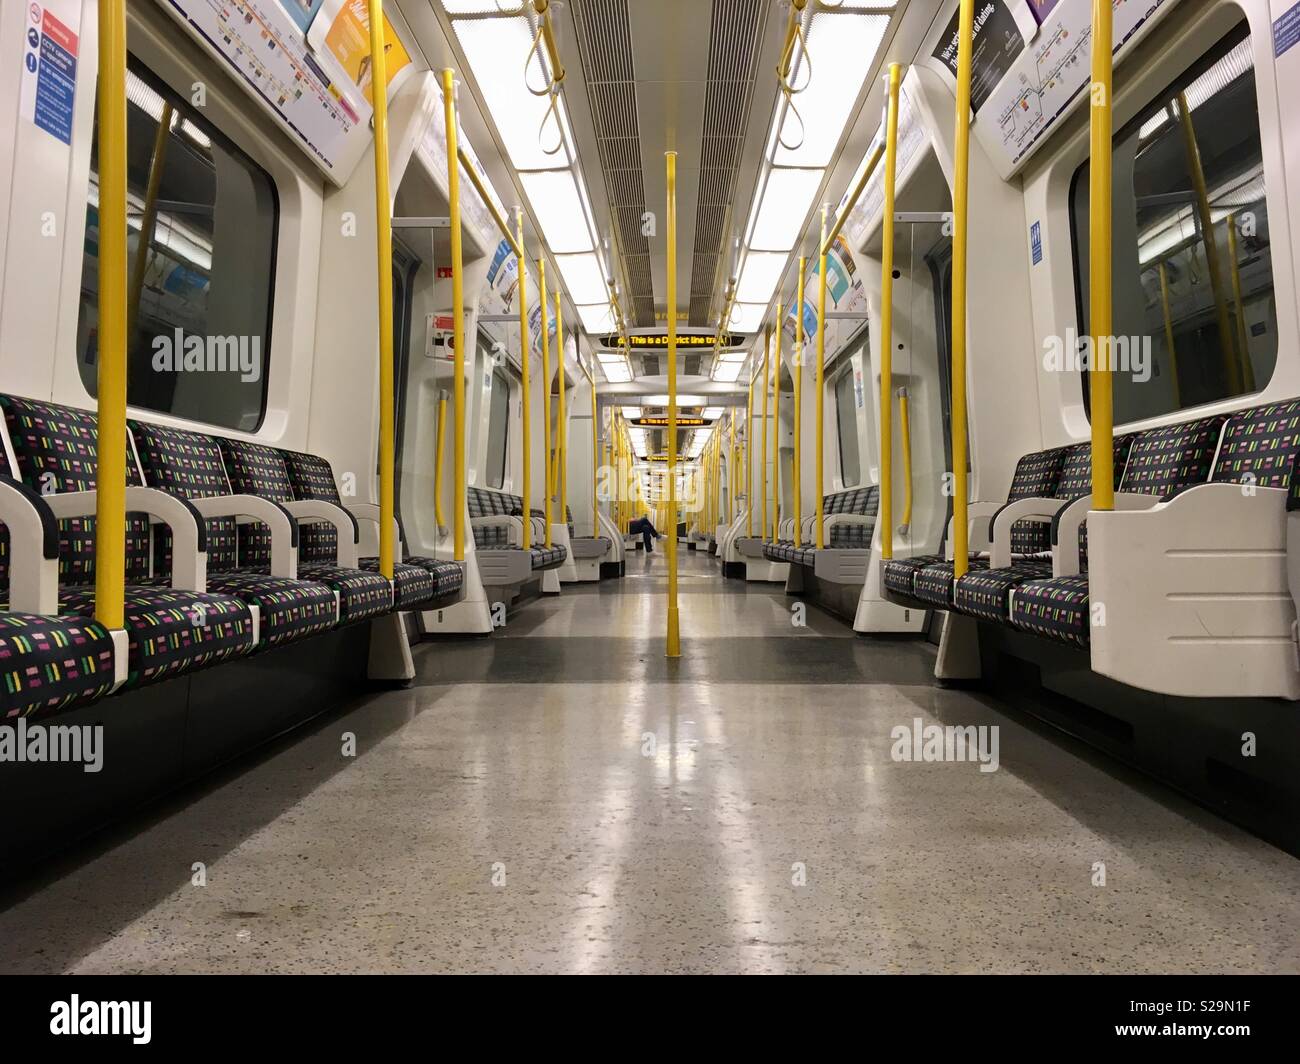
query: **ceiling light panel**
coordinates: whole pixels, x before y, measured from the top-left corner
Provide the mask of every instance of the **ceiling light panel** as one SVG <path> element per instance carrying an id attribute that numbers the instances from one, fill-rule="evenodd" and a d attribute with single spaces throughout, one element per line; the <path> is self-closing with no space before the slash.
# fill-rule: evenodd
<path id="1" fill-rule="evenodd" d="M 774 163 L 785 166 L 824 167 L 829 164 L 855 106 L 865 77 L 874 67 L 874 60 L 891 18 L 886 14 L 872 15 L 819 11 L 813 17 L 808 34 L 807 53 L 798 48 L 798 67 L 792 71 L 791 79 L 796 87 L 807 81 L 807 88 L 794 97 L 794 108 L 785 107 L 780 140 L 775 150 Z"/>
<path id="2" fill-rule="evenodd" d="M 808 212 L 820 187 L 824 171 L 817 169 L 777 169 L 770 172 L 749 240 L 749 247 L 756 250 L 790 252 L 799 241 Z"/>
<path id="3" fill-rule="evenodd" d="M 741 362 L 729 363 L 724 363 L 720 362 L 715 365 L 712 377 L 715 381 L 727 383 L 733 383 L 737 381 L 739 377 L 741 369 Z"/>
<path id="4" fill-rule="evenodd" d="M 585 329 L 588 333 L 599 334 L 612 332 L 614 328 L 614 323 L 608 302 L 594 305 L 580 305 L 576 307 Z"/>
<path id="5" fill-rule="evenodd" d="M 751 333 L 756 332 L 761 328 L 768 306 L 767 302 L 761 303 L 737 303 L 733 305 L 729 323 L 729 327 L 743 333 Z"/>
<path id="6" fill-rule="evenodd" d="M 594 251 L 592 236 L 573 175 L 568 170 L 560 171 L 525 173 L 519 174 L 534 214 L 552 252 L 558 255 L 570 253 Z"/>
<path id="7" fill-rule="evenodd" d="M 549 98 L 532 96 L 524 81 L 522 60 L 529 52 L 533 38 L 527 19 L 526 18 L 458 19 L 453 22 L 455 32 L 480 92 L 515 168 L 521 170 L 538 170 L 567 166 L 570 161 L 565 148 L 550 156 L 542 149 L 553 147 L 559 138 L 553 115 L 548 118 Z M 503 67 L 509 57 L 517 57 L 516 76 L 504 76 Z M 566 133 L 568 124 L 562 96 L 556 103 Z"/>
<path id="8" fill-rule="evenodd" d="M 575 304 L 594 304 L 607 296 L 607 289 L 599 260 L 594 253 L 570 255 L 556 255 L 555 259 L 571 298 Z"/>
<path id="9" fill-rule="evenodd" d="M 758 303 L 765 304 L 770 301 L 773 293 L 784 272 L 788 257 L 788 252 L 752 252 L 746 256 L 744 264 L 737 288 L 736 298 L 738 303 Z"/>
<path id="10" fill-rule="evenodd" d="M 478 14 L 519 14 L 522 10 L 523 0 L 442 0 L 443 6 L 449 15 Z"/>

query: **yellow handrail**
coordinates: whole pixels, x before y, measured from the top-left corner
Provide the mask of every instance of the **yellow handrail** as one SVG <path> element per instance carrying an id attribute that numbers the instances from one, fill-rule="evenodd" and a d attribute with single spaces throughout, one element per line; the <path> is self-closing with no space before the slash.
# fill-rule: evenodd
<path id="1" fill-rule="evenodd" d="M 560 57 L 549 10 L 549 0 L 533 0 L 533 7 L 539 19 L 542 37 L 552 68 L 552 86 L 564 80 L 565 72 Z"/>
<path id="2" fill-rule="evenodd" d="M 556 435 L 557 454 L 556 458 L 557 472 L 555 477 L 558 496 L 557 504 L 560 523 L 567 524 L 567 442 L 565 358 L 561 292 L 557 288 L 555 295 L 555 310 L 557 323 L 558 377 L 559 396 Z"/>
<path id="3" fill-rule="evenodd" d="M 447 398 L 445 390 L 439 394 L 435 448 L 434 477 L 435 521 L 440 533 L 445 527 L 444 513 L 442 504 L 441 477 L 444 455 L 445 424 L 447 405 Z"/>
<path id="4" fill-rule="evenodd" d="M 373 105 L 379 348 L 379 572 L 390 581 L 394 578 L 395 551 L 394 520 L 394 470 L 395 460 L 392 269 L 391 207 L 387 115 L 387 86 L 384 18 L 381 0 L 368 0 Z"/>
<path id="5" fill-rule="evenodd" d="M 1175 408 L 1181 408 L 1180 387 L 1178 372 L 1176 349 L 1172 322 L 1168 280 L 1165 262 L 1161 260 L 1158 267 L 1165 338 L 1169 356 Z"/>
<path id="6" fill-rule="evenodd" d="M 753 418 L 753 382 L 755 377 L 752 364 L 748 376 L 748 391 L 744 437 L 745 461 L 745 494 L 747 537 L 753 537 L 753 505 L 752 496 L 753 474 L 753 454 L 752 437 L 754 433 Z"/>
<path id="7" fill-rule="evenodd" d="M 912 456 L 910 436 L 909 400 L 907 388 L 899 388 L 900 432 L 903 464 L 904 492 L 903 518 L 899 531 L 905 536 L 910 529 L 913 501 L 912 466 Z"/>
<path id="8" fill-rule="evenodd" d="M 1185 93 L 1180 93 L 1177 100 L 1185 151 L 1196 197 L 1196 206 L 1216 310 L 1216 316 L 1223 360 L 1232 394 L 1241 394 L 1244 389 L 1240 363 L 1236 357 L 1229 320 L 1217 243 L 1207 187 L 1190 108 Z M 1105 107 L 1105 120 L 1109 131 L 1110 113 L 1109 91 L 1110 87 L 1111 55 L 1105 55 L 1107 97 Z M 1094 44 L 1093 55 L 1094 85 L 1102 58 Z M 1112 13 L 1108 11 L 1104 14 L 1107 29 L 1111 25 Z M 1093 19 L 1096 26 L 1099 16 L 1094 1 Z M 1110 334 L 1093 330 L 1094 337 Z M 1093 103 L 1094 126 L 1098 105 Z"/>
<path id="9" fill-rule="evenodd" d="M 801 406 L 802 402 L 801 389 L 805 361 L 803 320 L 806 256 L 801 255 L 799 259 L 798 276 L 798 290 L 795 305 L 796 325 L 796 341 L 794 365 L 794 422 L 793 491 L 794 542 L 797 549 L 802 547 L 801 521 L 802 515 L 801 484 Z"/>
<path id="10" fill-rule="evenodd" d="M 670 526 L 667 531 L 668 591 L 668 608 L 666 642 L 666 655 L 672 659 L 680 656 L 680 629 L 678 609 L 677 502 L 676 473 L 677 451 L 677 260 L 677 205 L 676 174 L 677 152 L 669 151 L 666 155 L 667 200 L 667 264 L 666 297 L 667 307 L 669 424 L 668 429 L 668 505 Z"/>
<path id="11" fill-rule="evenodd" d="M 169 100 L 163 103 L 150 161 L 149 173 L 139 239 L 132 267 L 131 283 L 127 305 L 127 332 L 128 344 L 134 339 L 135 327 L 148 261 L 148 255 L 156 225 L 158 198 L 174 110 Z"/>
<path id="12" fill-rule="evenodd" d="M 800 20 L 809 0 L 791 0 L 786 29 L 778 66 L 779 79 L 783 82 L 788 78 L 793 59 L 794 44 L 798 37 Z"/>
<path id="13" fill-rule="evenodd" d="M 453 406 L 455 417 L 455 434 L 453 448 L 454 513 L 453 518 L 453 556 L 455 561 L 464 561 L 466 544 L 467 480 L 466 445 L 466 371 L 464 324 L 464 294 L 462 224 L 460 197 L 459 167 L 448 166 L 448 181 L 450 212 L 450 247 L 453 289 Z M 463 157 L 458 143 L 458 120 L 456 112 L 454 71 L 448 67 L 442 73 L 448 160 Z M 472 181 L 496 217 L 496 211 L 480 184 L 472 166 L 465 160 Z M 439 416 L 439 447 L 442 439 L 444 399 Z M 442 469 L 440 456 L 438 462 L 439 475 Z M 440 529 L 443 520 L 437 518 Z M 441 505 L 441 492 L 437 502 Z"/>
<path id="14" fill-rule="evenodd" d="M 522 400 L 521 405 L 522 428 L 521 439 L 522 468 L 521 473 L 522 548 L 526 550 L 531 548 L 531 472 L 530 468 L 531 454 L 530 427 L 531 404 L 530 389 L 530 340 L 527 317 L 526 257 L 521 253 L 518 259 L 518 289 L 521 343 L 520 351 Z M 516 219 L 517 245 L 522 251 L 524 244 L 522 208 L 516 206 Z"/>
<path id="15" fill-rule="evenodd" d="M 821 215 L 821 239 L 819 245 L 819 283 L 815 378 L 815 483 L 816 501 L 815 546 L 818 551 L 824 548 L 824 368 L 827 279 L 827 243 L 826 238 L 829 207 L 823 204 Z"/>
<path id="16" fill-rule="evenodd" d="M 95 584 L 95 618 L 107 629 L 122 629 L 124 624 L 127 346 L 127 149 L 126 34 L 124 0 L 99 0 L 99 134 L 98 138 L 99 216 L 98 346 Z"/>
<path id="17" fill-rule="evenodd" d="M 543 469 L 545 489 L 543 510 L 545 523 L 544 544 L 548 549 L 552 547 L 552 501 L 554 492 L 553 473 L 553 430 L 551 414 L 551 383 L 549 345 L 548 301 L 544 257 L 540 257 L 537 261 L 539 272 L 539 304 L 541 312 L 541 334 L 543 389 Z M 529 521 L 529 514 L 525 510 L 524 519 Z"/>
<path id="18" fill-rule="evenodd" d="M 1093 0 L 1091 49 L 1092 73 L 1090 120 L 1090 173 L 1089 316 L 1094 356 L 1106 351 L 1106 357 L 1096 357 L 1089 373 L 1090 387 L 1092 507 L 1095 511 L 1114 509 L 1112 374 L 1112 226 L 1112 0 Z M 1214 244 L 1212 230 L 1206 230 L 1207 250 Z M 1224 353 L 1231 358 L 1230 346 Z"/>
<path id="19" fill-rule="evenodd" d="M 959 11 L 958 60 L 955 113 L 955 157 L 953 189 L 952 288 L 951 446 L 953 466 L 953 564 L 954 580 L 963 577 L 969 569 L 967 433 L 967 213 L 969 178 L 969 133 L 974 0 L 961 0 Z"/>
<path id="20" fill-rule="evenodd" d="M 769 392 L 768 385 L 771 356 L 771 324 L 765 326 L 764 339 L 765 343 L 762 373 L 762 453 L 761 468 L 762 516 L 760 527 L 760 536 L 765 536 L 768 528 L 768 475 L 770 426 L 769 415 Z"/>
<path id="21" fill-rule="evenodd" d="M 735 407 L 729 411 L 729 453 L 727 470 L 728 474 L 728 524 L 734 521 L 737 486 L 738 455 L 735 428 Z"/>
<path id="22" fill-rule="evenodd" d="M 880 335 L 880 478 L 879 524 L 882 559 L 893 558 L 894 527 L 893 522 L 892 412 L 893 302 L 895 185 L 896 178 L 898 107 L 901 66 L 891 62 L 888 71 L 888 106 L 886 122 L 886 160 L 884 176 L 884 199 L 882 225 L 882 265 Z"/>
<path id="23" fill-rule="evenodd" d="M 463 148 L 458 148 L 456 154 L 475 190 L 487 208 L 506 241 L 519 258 L 523 259 L 523 249 L 510 229 L 507 221 L 501 214 L 488 192 L 471 160 Z M 454 118 L 454 112 L 448 116 L 448 141 L 450 145 L 455 143 L 451 122 Z M 444 92 L 447 83 L 449 71 L 444 71 Z"/>
<path id="24" fill-rule="evenodd" d="M 598 462 L 600 457 L 597 392 L 594 377 L 588 374 L 591 400 L 592 447 L 591 451 L 592 461 L 591 496 L 592 498 L 593 536 L 599 537 L 601 533 L 599 518 L 598 479 Z"/>
<path id="25" fill-rule="evenodd" d="M 821 255 L 827 254 L 834 244 L 881 159 L 886 148 L 883 143 L 875 143 L 871 148 L 864 171 L 846 203 L 838 214 L 836 221 L 828 233 L 824 234 L 821 243 Z"/>
<path id="26" fill-rule="evenodd" d="M 775 352 L 772 387 L 773 401 L 772 426 L 773 441 L 772 456 L 772 543 L 779 540 L 779 485 L 780 477 L 779 444 L 780 437 L 779 430 L 781 355 L 783 329 L 782 322 L 782 305 L 779 300 L 776 307 Z"/>
<path id="27" fill-rule="evenodd" d="M 1253 367 L 1250 357 L 1245 321 L 1238 253 L 1235 219 L 1235 213 L 1230 213 L 1225 220 L 1232 281 L 1232 286 L 1236 315 L 1237 334 L 1243 390 L 1247 393 L 1255 392 L 1256 388 Z"/>

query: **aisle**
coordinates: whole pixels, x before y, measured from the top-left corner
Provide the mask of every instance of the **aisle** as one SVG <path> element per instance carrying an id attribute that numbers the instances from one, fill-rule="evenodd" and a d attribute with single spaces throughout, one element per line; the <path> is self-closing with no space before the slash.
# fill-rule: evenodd
<path id="1" fill-rule="evenodd" d="M 567 589 L 562 596 L 529 605 L 492 638 L 421 646 L 417 686 L 379 695 L 177 804 L 0 915 L 0 967 L 57 971 L 960 971 L 1299 970 L 1300 863 L 1153 786 L 966 693 L 932 686 L 932 648 L 913 641 L 868 641 L 813 609 L 799 628 L 782 588 L 720 580 L 710 560 L 682 551 L 683 659 L 675 665 L 663 659 L 664 556 L 633 555 L 625 581 Z M 927 723 L 1000 727 L 999 768 L 892 761 L 892 728 Z M 340 756 L 343 733 L 356 733 L 359 756 Z M 191 886 L 193 862 L 205 863 L 207 886 Z M 1094 886 L 1094 862 L 1106 863 L 1106 886 Z"/>

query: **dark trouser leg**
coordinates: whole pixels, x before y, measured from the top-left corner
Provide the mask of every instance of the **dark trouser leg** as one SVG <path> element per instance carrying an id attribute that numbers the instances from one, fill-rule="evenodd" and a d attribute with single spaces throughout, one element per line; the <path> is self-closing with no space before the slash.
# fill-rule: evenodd
<path id="1" fill-rule="evenodd" d="M 648 552 L 653 552 L 653 539 L 651 531 L 647 528 L 643 526 L 641 535 L 642 534 L 644 549 Z"/>

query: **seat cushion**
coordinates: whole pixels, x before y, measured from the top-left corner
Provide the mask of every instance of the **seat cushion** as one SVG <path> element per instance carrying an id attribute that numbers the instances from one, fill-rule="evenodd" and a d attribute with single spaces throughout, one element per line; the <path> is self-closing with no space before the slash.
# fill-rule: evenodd
<path id="1" fill-rule="evenodd" d="M 155 682 L 206 667 L 253 651 L 253 619 L 247 605 L 237 597 L 210 590 L 207 594 L 175 590 L 167 586 L 126 586 L 124 593 L 124 619 L 129 638 L 127 688 Z M 60 589 L 60 612 L 93 618 L 95 604 L 94 587 Z"/>
<path id="2" fill-rule="evenodd" d="M 1044 637 L 1086 648 L 1090 640 L 1090 626 L 1088 576 L 1083 574 L 1028 581 L 1012 591 L 1010 619 L 1014 626 Z"/>
<path id="3" fill-rule="evenodd" d="M 336 624 L 338 607 L 334 591 L 324 584 L 289 579 L 246 570 L 232 571 L 208 574 L 208 591 L 229 594 L 260 609 L 260 647 L 280 645 L 328 630 Z"/>
<path id="4" fill-rule="evenodd" d="M 916 572 L 912 594 L 917 598 L 938 608 L 948 609 L 953 603 L 954 562 L 945 560 L 923 567 Z M 988 568 L 988 559 L 972 557 L 968 561 L 968 572 L 976 572 Z"/>
<path id="5" fill-rule="evenodd" d="M 958 611 L 987 620 L 1005 623 L 1009 621 L 1009 599 L 1011 590 L 1031 580 L 1044 578 L 1051 575 L 1051 559 L 1025 559 L 1016 562 L 1008 568 L 994 569 L 985 568 L 969 572 L 957 581 L 953 589 L 953 605 Z"/>
<path id="6" fill-rule="evenodd" d="M 922 569 L 934 565 L 942 564 L 945 559 L 940 555 L 930 554 L 906 558 L 889 559 L 884 563 L 883 574 L 883 582 L 886 589 L 897 593 L 912 596 L 914 592 L 915 575 Z"/>
<path id="7" fill-rule="evenodd" d="M 532 570 L 537 571 L 553 568 L 563 563 L 567 557 L 567 549 L 561 545 L 555 545 L 549 548 L 542 546 L 531 546 L 532 562 Z"/>
<path id="8" fill-rule="evenodd" d="M 114 649 L 108 630 L 92 620 L 76 616 L 49 617 L 25 613 L 0 611 L 0 720 L 19 717 L 42 717 L 90 703 L 110 692 L 114 681 Z"/>
<path id="9" fill-rule="evenodd" d="M 437 596 L 437 581 L 430 572 L 416 565 L 395 562 L 393 583 L 395 600 L 393 609 L 404 610 L 429 602 Z M 359 568 L 368 573 L 379 573 L 379 561 L 377 557 L 358 560 Z"/>
<path id="10" fill-rule="evenodd" d="M 405 564 L 422 568 L 434 579 L 436 590 L 439 597 L 460 591 L 464 582 L 464 570 L 461 564 L 451 561 L 446 561 L 413 555 L 405 558 Z M 377 567 L 377 559 L 362 559 L 362 567 L 366 568 L 366 562 L 373 560 Z"/>
<path id="11" fill-rule="evenodd" d="M 377 571 L 368 571 L 343 567 L 327 562 L 308 562 L 299 565 L 298 572 L 301 579 L 326 585 L 339 595 L 339 624 L 353 623 L 389 612 L 393 607 L 393 588 L 389 581 Z"/>

